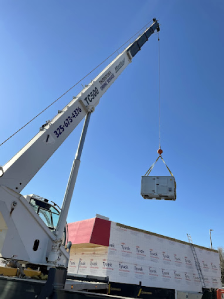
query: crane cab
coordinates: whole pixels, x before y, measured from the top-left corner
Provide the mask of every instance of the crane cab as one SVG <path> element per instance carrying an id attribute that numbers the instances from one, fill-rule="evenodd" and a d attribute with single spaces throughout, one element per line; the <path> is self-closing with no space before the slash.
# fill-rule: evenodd
<path id="1" fill-rule="evenodd" d="M 162 199 L 175 201 L 176 199 L 176 185 L 175 178 L 172 176 L 142 176 L 141 183 L 141 194 L 144 199 L 155 199 L 160 200 Z"/>
<path id="2" fill-rule="evenodd" d="M 58 205 L 52 202 L 52 205 L 49 201 L 49 200 L 34 194 L 30 195 L 25 196 L 26 199 L 33 208 L 34 210 L 43 221 L 48 228 L 52 231 L 55 231 L 58 223 L 61 211 L 61 210 Z M 62 245 L 65 245 L 66 239 L 66 228 L 64 228 Z"/>

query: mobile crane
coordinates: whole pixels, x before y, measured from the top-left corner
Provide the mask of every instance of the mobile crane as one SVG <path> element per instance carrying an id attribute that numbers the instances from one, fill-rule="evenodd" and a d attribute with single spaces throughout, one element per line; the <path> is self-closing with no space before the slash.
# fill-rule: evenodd
<path id="1" fill-rule="evenodd" d="M 39 267 L 56 268 L 61 267 L 66 270 L 69 258 L 69 252 L 65 249 L 63 241 L 63 234 L 70 203 L 80 162 L 80 157 L 88 124 L 90 115 L 99 103 L 101 97 L 115 81 L 118 77 L 131 62 L 133 57 L 139 52 L 144 44 L 153 33 L 160 30 L 159 24 L 157 20 L 153 18 L 153 24 L 119 55 L 88 85 L 63 109 L 50 121 L 43 125 L 40 129 L 39 133 L 30 141 L 9 161 L 2 167 L 0 167 L 0 247 L 1 257 L 5 259 L 12 259 L 31 265 L 36 265 Z M 82 120 L 86 116 L 85 123 L 76 158 L 74 162 L 61 211 L 55 204 L 51 204 L 48 200 L 35 195 L 30 195 L 24 196 L 20 193 L 23 189 L 59 147 Z"/>

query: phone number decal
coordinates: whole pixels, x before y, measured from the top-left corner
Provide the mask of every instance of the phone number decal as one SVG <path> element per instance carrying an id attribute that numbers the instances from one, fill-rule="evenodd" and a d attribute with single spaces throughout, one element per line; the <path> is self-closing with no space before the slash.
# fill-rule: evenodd
<path id="1" fill-rule="evenodd" d="M 71 123 L 73 122 L 73 118 L 76 118 L 79 114 L 82 111 L 80 107 L 76 108 L 72 113 L 72 115 L 67 117 L 64 122 L 62 126 L 61 124 L 54 132 L 57 138 L 61 135 L 70 124 Z"/>

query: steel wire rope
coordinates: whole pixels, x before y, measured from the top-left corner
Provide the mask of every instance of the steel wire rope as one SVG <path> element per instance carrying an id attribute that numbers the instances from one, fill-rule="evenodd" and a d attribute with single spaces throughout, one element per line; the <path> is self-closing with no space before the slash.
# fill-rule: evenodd
<path id="1" fill-rule="evenodd" d="M 145 174 L 145 176 L 149 176 L 149 175 L 157 162 L 159 159 L 160 157 L 163 162 L 168 170 L 171 176 L 173 176 L 173 175 L 171 171 L 165 162 L 161 155 L 163 153 L 159 153 L 158 151 L 161 150 L 161 102 L 160 89 L 160 44 L 159 31 L 158 34 L 158 68 L 159 86 L 159 119 L 159 150 L 157 151 L 159 154 L 159 156 L 156 160 L 150 167 Z"/>
<path id="2" fill-rule="evenodd" d="M 112 56 L 117 52 L 125 45 L 134 37 L 145 28 L 151 23 L 153 19 L 152 19 L 146 24 L 131 37 L 117 49 L 105 59 L 99 64 L 94 68 L 86 75 L 81 79 L 77 82 L 70 88 L 54 101 L 39 113 L 24 125 L 0 144 L 0 146 L 1 146 L 9 140 L 19 132 L 23 129 L 34 120 L 49 108 L 65 95 L 86 78 L 93 72 L 98 68 Z"/>
<path id="3" fill-rule="evenodd" d="M 159 32 L 158 35 L 158 65 L 159 71 L 158 69 L 159 81 L 159 149 L 161 149 L 161 124 L 160 105 L 161 107 L 160 102 L 160 43 Z"/>
<path id="4" fill-rule="evenodd" d="M 149 176 L 150 173 L 159 159 L 160 157 L 164 162 L 166 166 L 167 166 L 165 162 L 162 158 L 160 153 L 158 151 L 161 150 L 161 144 L 160 127 L 160 120 L 161 122 L 160 117 L 161 119 L 160 113 L 160 109 L 161 111 L 160 106 L 161 106 L 160 103 L 160 44 L 159 31 L 158 34 L 158 76 L 159 86 L 158 103 L 159 101 L 158 106 L 159 106 L 158 108 L 159 112 L 158 110 L 159 122 L 159 149 L 157 152 L 159 153 L 159 157 L 156 160 L 150 167 L 145 174 L 145 176 Z"/>

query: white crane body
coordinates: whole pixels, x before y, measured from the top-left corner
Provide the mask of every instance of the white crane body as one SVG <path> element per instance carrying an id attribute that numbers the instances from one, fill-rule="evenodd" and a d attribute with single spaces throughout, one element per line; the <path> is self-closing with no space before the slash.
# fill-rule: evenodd
<path id="1" fill-rule="evenodd" d="M 70 255 L 60 243 L 58 247 L 59 249 L 57 259 L 53 260 L 49 263 L 48 258 L 58 240 L 56 235 L 48 228 L 29 203 L 30 198 L 19 194 L 22 190 L 76 127 L 86 115 L 89 111 L 93 111 L 98 104 L 102 96 L 115 81 L 127 66 L 131 63 L 132 59 L 155 30 L 159 31 L 159 24 L 155 19 L 153 24 L 138 38 L 120 54 L 86 87 L 63 109 L 50 121 L 41 127 L 39 133 L 30 141 L 8 162 L 2 167 L 2 171 L 0 179 L 0 251 L 3 258 L 12 258 L 28 263 L 51 266 L 66 266 Z"/>
<path id="2" fill-rule="evenodd" d="M 47 258 L 56 237 L 49 229 L 40 217 L 35 212 L 32 206 L 28 202 L 26 198 L 20 194 L 6 187 L 2 186 L 0 188 L 0 231 L 0 248 L 1 256 L 5 258 L 11 258 L 34 264 L 43 265 L 47 265 Z M 64 265 L 69 257 L 69 255 L 65 248 L 61 246 L 60 251 L 60 259 L 57 261 L 58 265 Z M 40 245 L 36 251 L 33 249 L 36 240 L 38 240 Z M 17 203 L 13 211 L 12 209 L 12 202 Z"/>

